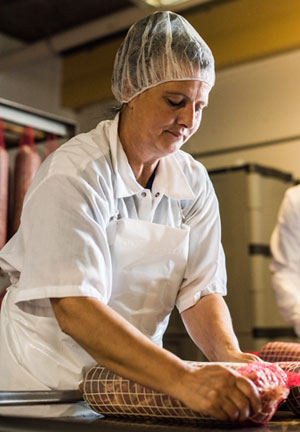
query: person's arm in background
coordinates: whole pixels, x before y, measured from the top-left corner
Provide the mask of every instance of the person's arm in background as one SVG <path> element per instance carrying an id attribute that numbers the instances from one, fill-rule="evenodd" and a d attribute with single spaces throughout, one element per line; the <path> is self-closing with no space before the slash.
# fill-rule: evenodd
<path id="1" fill-rule="evenodd" d="M 272 285 L 279 310 L 284 320 L 288 323 L 293 326 L 298 336 L 300 336 L 300 186 L 289 189 L 286 193 L 281 206 L 277 223 L 272 234 L 271 241 L 271 250 L 273 259 L 270 268 L 272 275 Z"/>
<path id="2" fill-rule="evenodd" d="M 203 297 L 192 307 L 182 312 L 181 314 L 183 321 L 190 336 L 195 343 L 210 361 L 238 362 L 260 361 L 255 355 L 241 352 L 237 339 L 232 326 L 231 317 L 227 306 L 223 298 L 220 294 L 210 294 Z"/>

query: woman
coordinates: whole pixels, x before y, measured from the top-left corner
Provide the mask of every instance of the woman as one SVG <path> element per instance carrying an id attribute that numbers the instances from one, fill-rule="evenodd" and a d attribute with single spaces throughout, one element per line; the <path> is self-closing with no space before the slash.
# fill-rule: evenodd
<path id="1" fill-rule="evenodd" d="M 224 367 L 211 365 L 198 370 L 162 348 L 162 339 L 171 311 L 176 303 L 190 336 L 211 361 L 253 361 L 255 357 L 241 352 L 233 331 L 228 310 L 222 298 L 226 290 L 226 279 L 217 200 L 205 168 L 179 149 L 199 127 L 203 108 L 207 106 L 210 90 L 214 83 L 214 66 L 212 54 L 206 44 L 185 19 L 171 12 L 158 12 L 136 23 L 129 31 L 117 54 L 112 81 L 113 94 L 123 107 L 114 120 L 101 122 L 95 130 L 78 136 L 64 145 L 43 164 L 28 192 L 23 209 L 21 227 L 1 253 L 1 268 L 11 273 L 12 284 L 6 296 L 1 314 L 1 370 L 10 369 L 1 379 L 1 389 L 49 389 L 76 388 L 86 369 L 97 362 L 124 376 L 178 398 L 192 408 L 224 420 L 244 420 L 251 412 L 259 409 L 258 394 L 251 382 Z"/>

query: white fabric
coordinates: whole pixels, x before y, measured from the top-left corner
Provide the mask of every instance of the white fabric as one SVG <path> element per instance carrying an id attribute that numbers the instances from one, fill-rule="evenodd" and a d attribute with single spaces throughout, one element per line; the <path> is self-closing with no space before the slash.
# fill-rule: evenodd
<path id="1" fill-rule="evenodd" d="M 166 157 L 160 161 L 151 191 L 145 190 L 137 183 L 117 136 L 118 116 L 112 121 L 106 121 L 99 124 L 97 128 L 89 133 L 79 135 L 64 145 L 47 159 L 40 168 L 26 196 L 19 230 L 0 253 L 0 265 L 3 270 L 11 272 L 13 285 L 10 289 L 1 312 L 0 337 L 0 389 L 23 389 L 22 374 L 11 375 L 10 363 L 13 356 L 28 372 L 27 389 L 61 388 L 76 388 L 85 368 L 94 363 L 93 359 L 70 338 L 62 333 L 58 327 L 49 301 L 49 297 L 90 296 L 109 304 L 112 290 L 113 268 L 107 229 L 117 213 L 120 218 L 148 222 L 175 229 L 181 229 L 183 219 L 189 230 L 188 260 L 177 295 L 171 290 L 162 303 L 153 304 L 153 316 L 155 321 L 160 308 L 176 300 L 177 307 L 182 311 L 196 303 L 201 296 L 215 292 L 226 294 L 226 278 L 223 250 L 220 241 L 220 225 L 217 200 L 205 168 L 182 151 Z M 26 352 L 30 340 L 37 353 L 36 359 Z M 151 242 L 145 250 L 145 256 L 152 254 Z M 10 309 L 6 308 L 7 301 L 14 304 Z M 128 253 L 133 253 L 134 244 Z"/>
<path id="2" fill-rule="evenodd" d="M 198 33 L 185 18 L 173 12 L 165 11 L 158 11 L 144 18 L 132 25 L 118 51 L 115 59 L 112 80 L 112 91 L 117 100 L 121 103 L 126 103 L 147 89 L 169 81 L 191 80 L 199 80 L 208 84 L 211 89 L 215 82 L 214 59 L 210 49 Z"/>
<path id="3" fill-rule="evenodd" d="M 271 264 L 272 280 L 272 285 L 280 312 L 284 320 L 293 326 L 298 336 L 300 336 L 300 186 L 295 186 L 286 191 L 280 210 L 278 220 L 271 237 L 271 248 L 273 259 Z"/>
<path id="4" fill-rule="evenodd" d="M 118 270 L 113 273 L 112 293 L 108 304 L 128 321 L 138 328 L 141 332 L 158 345 L 162 347 L 162 338 L 168 324 L 170 314 L 173 308 L 181 285 L 188 259 L 189 233 L 189 227 L 183 224 L 181 228 L 175 228 L 142 220 L 126 219 L 119 219 L 111 223 L 108 228 L 108 240 L 111 247 L 112 267 Z M 178 219 L 181 219 L 180 209 L 178 209 Z"/>

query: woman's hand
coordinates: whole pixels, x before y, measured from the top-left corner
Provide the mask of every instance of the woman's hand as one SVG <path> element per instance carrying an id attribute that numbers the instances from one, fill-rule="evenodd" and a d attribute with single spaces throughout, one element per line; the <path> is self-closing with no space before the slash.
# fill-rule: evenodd
<path id="1" fill-rule="evenodd" d="M 222 361 L 231 362 L 241 363 L 258 362 L 263 362 L 257 355 L 250 353 L 243 352 L 235 350 L 233 351 L 228 351 L 226 360 L 224 360 Z"/>
<path id="2" fill-rule="evenodd" d="M 252 414 L 259 412 L 261 408 L 260 398 L 256 387 L 253 382 L 234 371 L 221 365 L 208 365 L 201 368 L 191 366 L 192 369 L 188 371 L 180 385 L 180 393 L 176 396 L 189 407 L 194 410 L 223 421 L 240 422 L 244 421 Z"/>
<path id="3" fill-rule="evenodd" d="M 206 365 L 201 369 L 180 359 L 169 352 L 155 345 L 132 325 L 126 321 L 108 306 L 95 299 L 86 297 L 70 297 L 59 299 L 51 299 L 54 312 L 62 331 L 69 335 L 87 351 L 99 363 L 120 375 L 154 389 L 168 394 L 180 400 L 192 409 L 221 420 L 244 421 L 249 415 L 258 411 L 260 406 L 258 392 L 253 383 L 236 372 L 221 365 Z M 99 329 L 92 332 L 91 329 Z"/>

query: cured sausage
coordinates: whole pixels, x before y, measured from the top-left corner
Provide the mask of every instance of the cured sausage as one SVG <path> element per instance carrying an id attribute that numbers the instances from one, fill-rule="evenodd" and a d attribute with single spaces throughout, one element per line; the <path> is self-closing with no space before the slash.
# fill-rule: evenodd
<path id="1" fill-rule="evenodd" d="M 41 159 L 35 148 L 33 129 L 30 127 L 26 127 L 21 137 L 15 160 L 14 173 L 13 207 L 12 220 L 10 234 L 13 235 L 18 229 L 20 221 L 24 198 L 30 184 L 41 163 Z"/>
<path id="2" fill-rule="evenodd" d="M 2 123 L 0 119 L 0 250 L 6 242 L 7 234 L 7 219 L 8 197 L 8 190 L 9 168 L 9 160 L 8 153 L 5 146 Z"/>
<path id="3" fill-rule="evenodd" d="M 52 133 L 48 133 L 46 139 L 45 150 L 44 155 L 44 159 L 51 153 L 55 151 L 58 147 L 58 140 L 56 135 Z"/>

